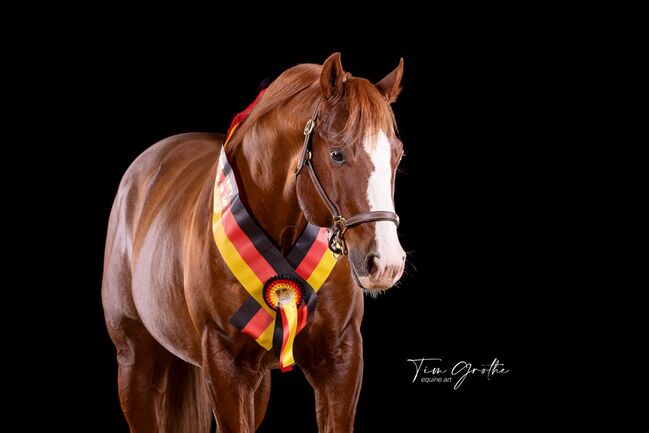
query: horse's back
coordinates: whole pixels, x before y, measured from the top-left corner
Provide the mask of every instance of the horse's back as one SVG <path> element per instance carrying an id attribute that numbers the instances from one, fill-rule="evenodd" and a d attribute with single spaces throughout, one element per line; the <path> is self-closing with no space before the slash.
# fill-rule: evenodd
<path id="1" fill-rule="evenodd" d="M 222 135 L 202 133 L 191 133 L 169 137 L 150 147 L 134 161 L 123 176 L 111 211 L 106 244 L 102 295 L 107 325 L 113 340 L 120 339 L 124 328 L 130 321 L 141 322 L 156 340 L 173 353 L 189 361 L 194 361 L 200 350 L 199 342 L 195 335 L 190 335 L 194 328 L 184 298 L 183 246 L 186 241 L 192 220 L 198 218 L 208 224 L 210 215 L 208 206 L 218 153 L 223 139 Z"/>

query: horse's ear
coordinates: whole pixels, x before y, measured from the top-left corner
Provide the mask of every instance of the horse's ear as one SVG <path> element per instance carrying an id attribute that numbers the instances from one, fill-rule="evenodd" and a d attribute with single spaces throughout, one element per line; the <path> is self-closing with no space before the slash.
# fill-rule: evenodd
<path id="1" fill-rule="evenodd" d="M 343 90 L 343 84 L 345 76 L 340 59 L 340 53 L 336 52 L 327 58 L 322 67 L 320 79 L 321 88 L 324 96 L 327 99 L 336 97 L 342 94 Z"/>
<path id="2" fill-rule="evenodd" d="M 377 86 L 380 91 L 387 99 L 391 103 L 395 102 L 401 90 L 400 84 L 402 79 L 403 73 L 403 66 L 404 62 L 402 57 L 400 60 L 399 65 L 390 73 L 380 81 L 377 84 Z"/>

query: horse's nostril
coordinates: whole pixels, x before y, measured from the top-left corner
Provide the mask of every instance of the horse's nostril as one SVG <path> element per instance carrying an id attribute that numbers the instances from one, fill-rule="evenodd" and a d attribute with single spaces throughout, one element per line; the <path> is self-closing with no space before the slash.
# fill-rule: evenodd
<path id="1" fill-rule="evenodd" d="M 376 253 L 369 253 L 366 259 L 366 268 L 368 275 L 373 275 L 379 271 L 380 266 L 379 262 L 380 256 L 380 254 Z"/>

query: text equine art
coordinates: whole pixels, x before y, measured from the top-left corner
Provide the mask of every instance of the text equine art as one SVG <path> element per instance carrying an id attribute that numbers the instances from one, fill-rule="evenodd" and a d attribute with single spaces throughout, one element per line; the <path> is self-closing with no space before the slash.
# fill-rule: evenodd
<path id="1" fill-rule="evenodd" d="M 111 213 L 106 246 L 102 297 L 108 331 L 117 350 L 119 398 L 132 433 L 208 433 L 214 413 L 219 432 L 253 433 L 264 417 L 270 394 L 270 369 L 290 370 L 294 363 L 301 368 L 315 393 L 319 431 L 352 432 L 362 376 L 363 360 L 360 327 L 363 314 L 363 292 L 390 288 L 402 275 L 406 256 L 399 242 L 393 196 L 395 175 L 403 151 L 390 105 L 399 93 L 404 62 L 377 84 L 344 72 L 337 52 L 322 65 L 302 64 L 286 70 L 234 121 L 227 135 L 192 133 L 170 137 L 152 146 L 135 160 L 122 179 Z"/>

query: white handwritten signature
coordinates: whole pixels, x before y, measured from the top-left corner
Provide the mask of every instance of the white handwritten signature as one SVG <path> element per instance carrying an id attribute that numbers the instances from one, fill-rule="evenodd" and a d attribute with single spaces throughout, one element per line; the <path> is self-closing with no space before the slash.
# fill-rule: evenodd
<path id="1" fill-rule="evenodd" d="M 480 367 L 473 367 L 472 363 L 463 360 L 458 362 L 450 369 L 450 377 L 457 377 L 453 389 L 457 390 L 464 383 L 466 378 L 475 374 L 486 375 L 489 381 L 493 376 L 507 374 L 510 370 L 506 369 L 503 363 L 498 360 L 498 358 L 494 358 L 491 364 L 481 364 Z M 406 360 L 414 363 L 416 370 L 412 381 L 413 383 L 419 378 L 425 375 L 442 376 L 448 372 L 448 368 L 443 368 L 443 360 L 440 358 L 417 358 Z"/>

